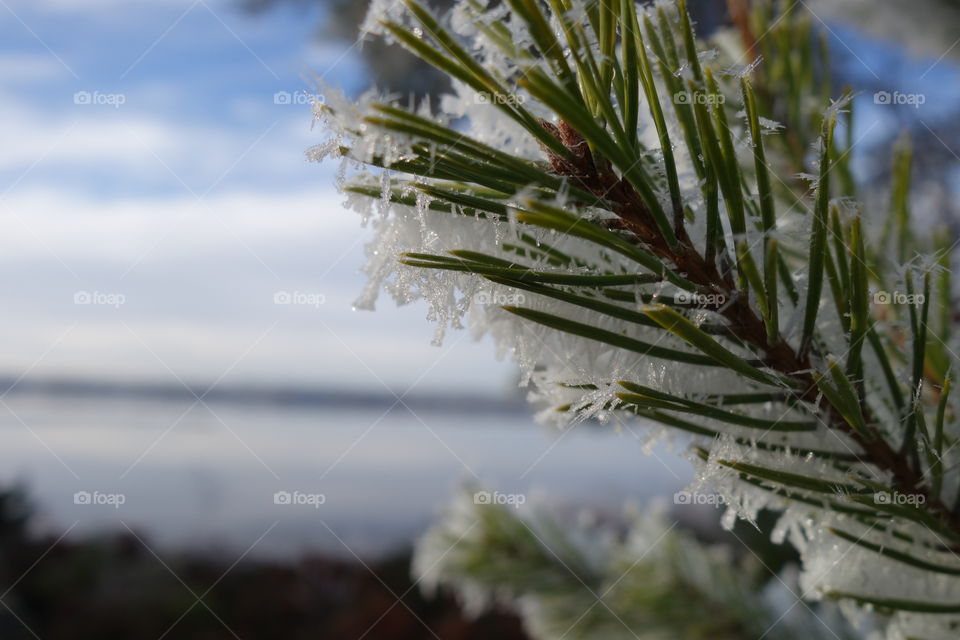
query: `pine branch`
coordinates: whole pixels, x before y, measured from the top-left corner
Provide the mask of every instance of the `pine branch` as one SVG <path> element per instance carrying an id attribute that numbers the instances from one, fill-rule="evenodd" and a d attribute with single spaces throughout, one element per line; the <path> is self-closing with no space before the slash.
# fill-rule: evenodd
<path id="1" fill-rule="evenodd" d="M 788 523 L 812 509 L 822 531 L 880 559 L 921 569 L 939 565 L 923 555 L 934 548 L 960 550 L 960 505 L 960 431 L 949 393 L 955 304 L 949 287 L 949 243 L 942 235 L 928 242 L 913 231 L 910 204 L 910 153 L 898 150 L 888 236 L 877 242 L 853 198 L 857 189 L 850 167 L 852 108 L 849 93 L 830 104 L 829 53 L 808 14 L 791 4 L 779 13 L 767 2 L 735 3 L 735 19 L 748 50 L 763 54 L 762 65 L 730 70 L 701 56 L 685 3 L 642 9 L 628 0 L 612 4 L 550 0 L 551 14 L 536 0 L 511 0 L 500 10 L 472 0 L 463 6 L 459 35 L 413 0 L 405 0 L 406 11 L 389 10 L 379 21 L 382 31 L 459 81 L 456 112 L 439 119 L 370 100 L 359 107 L 332 99 L 318 109 L 339 135 L 325 150 L 382 172 L 360 175 L 346 190 L 379 201 L 381 244 L 373 253 L 374 291 L 394 272 L 383 256 L 403 254 L 390 289 L 400 301 L 426 296 L 440 321 L 456 325 L 478 289 L 491 299 L 508 290 L 521 302 L 487 306 L 479 317 L 537 375 L 542 393 L 554 399 L 557 419 L 580 420 L 607 414 L 642 416 L 693 436 L 704 474 L 742 499 L 786 508 Z M 849 532 L 836 518 L 851 518 L 911 546 L 893 551 Z M 866 592 L 849 598 L 862 602 L 907 602 L 911 599 Z M 810 541 L 808 554 L 825 553 Z M 471 49 L 460 35 L 477 38 Z M 815 145 L 814 162 L 804 150 Z"/>

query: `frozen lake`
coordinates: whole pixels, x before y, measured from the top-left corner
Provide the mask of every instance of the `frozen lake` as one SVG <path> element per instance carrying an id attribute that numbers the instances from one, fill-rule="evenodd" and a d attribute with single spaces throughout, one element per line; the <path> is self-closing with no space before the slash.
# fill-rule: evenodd
<path id="1" fill-rule="evenodd" d="M 690 464 L 660 447 L 646 457 L 636 436 L 596 425 L 584 425 L 564 434 L 533 424 L 530 412 L 463 412 L 384 405 L 370 408 L 285 407 L 270 404 L 196 403 L 191 399 L 133 399 L 16 393 L 5 396 L 0 404 L 0 472 L 3 483 L 23 482 L 38 509 L 40 526 L 47 531 L 81 537 L 95 532 L 135 530 L 160 549 L 186 548 L 241 552 L 255 544 L 252 555 L 286 555 L 312 551 L 343 554 L 377 555 L 403 546 L 427 526 L 460 485 L 469 482 L 506 493 L 520 493 L 529 499 L 540 493 L 566 505 L 586 504 L 618 511 L 623 501 L 670 494 L 691 479 Z"/>

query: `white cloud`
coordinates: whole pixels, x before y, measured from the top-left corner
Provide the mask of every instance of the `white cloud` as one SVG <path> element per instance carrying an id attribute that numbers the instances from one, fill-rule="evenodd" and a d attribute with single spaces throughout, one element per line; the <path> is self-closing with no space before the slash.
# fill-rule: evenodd
<path id="1" fill-rule="evenodd" d="M 0 280 L 0 308 L 5 309 L 0 348 L 4 355 L 0 373 L 18 373 L 31 368 L 31 376 L 64 375 L 111 379 L 176 382 L 173 372 L 189 381 L 211 382 L 233 366 L 225 382 L 268 382 L 276 384 L 351 386 L 382 392 L 381 380 L 401 391 L 425 373 L 421 388 L 471 388 L 492 391 L 502 389 L 513 368 L 495 362 L 490 345 L 476 345 L 459 333 L 451 336 L 450 345 L 462 339 L 449 355 L 428 345 L 433 333 L 422 304 L 399 309 L 386 302 L 376 314 L 352 311 L 351 306 L 364 281 L 356 272 L 364 260 L 362 250 L 366 235 L 355 214 L 341 210 L 341 196 L 330 189 L 278 195 L 254 191 L 217 194 L 198 207 L 191 197 L 102 201 L 83 194 L 48 189 L 18 191 L 5 201 L 11 210 L 0 209 L 0 272 L 19 276 Z M 323 296 L 323 305 L 276 305 L 273 296 L 279 291 Z M 123 295 L 120 306 L 74 304 L 74 295 L 79 292 Z"/>
<path id="2" fill-rule="evenodd" d="M 293 109 L 272 105 L 272 96 L 264 96 L 262 110 L 250 114 L 245 127 L 183 121 L 180 109 L 168 106 L 160 113 L 150 112 L 149 96 L 156 94 L 159 88 L 151 84 L 142 94 L 138 91 L 118 94 L 83 88 L 88 96 L 123 96 L 124 104 L 117 108 L 102 104 L 74 104 L 74 92 L 65 92 L 52 104 L 28 105 L 0 91 L 0 139 L 4 139 L 5 151 L 0 156 L 0 169 L 11 172 L 11 183 L 24 173 L 50 180 L 50 172 L 64 172 L 57 177 L 70 178 L 95 174 L 108 178 L 116 187 L 128 190 L 138 184 L 153 186 L 160 184 L 201 193 L 222 178 L 227 179 L 253 164 L 265 179 L 279 179 L 303 170 L 306 163 L 302 150 L 311 144 L 308 107 L 303 107 L 302 114 Z"/>
<path id="3" fill-rule="evenodd" d="M 35 256 L 43 244 L 67 262 L 93 260 L 99 263 L 120 264 L 134 260 L 163 236 L 174 234 L 178 250 L 212 254 L 236 248 L 234 235 L 262 247 L 276 247 L 289 240 L 310 245 L 321 243 L 326 250 L 335 248 L 343 235 L 360 232 L 357 216 L 341 210 L 342 197 L 331 188 L 295 193 L 229 192 L 198 200 L 191 195 L 158 199 L 141 197 L 104 200 L 87 194 L 47 189 L 20 190 L 3 201 L 11 215 L 24 224 L 4 223 L 5 233 L 0 236 L 0 259 Z M 175 236 L 180 229 L 186 230 L 182 237 Z"/>
<path id="4" fill-rule="evenodd" d="M 0 158 L 0 169 L 26 169 L 32 166 L 62 165 L 66 163 L 82 163 L 78 168 L 88 169 L 98 165 L 131 169 L 144 166 L 147 159 L 152 159 L 152 154 L 169 155 L 183 146 L 185 131 L 165 126 L 162 122 L 142 117 L 113 118 L 78 110 L 70 112 L 73 117 L 62 117 L 42 122 L 35 111 L 9 104 L 0 108 L 0 135 L 11 144 Z M 64 95 L 64 102 L 72 101 L 72 96 Z M 110 107 L 84 107 L 91 110 Z M 154 158 L 151 163 L 156 166 L 157 162 Z"/>
<path id="5" fill-rule="evenodd" d="M 0 76 L 5 83 L 36 82 L 49 81 L 53 79 L 66 77 L 70 75 L 68 69 L 51 54 L 40 54 L 25 52 L 8 51 L 0 53 Z"/>

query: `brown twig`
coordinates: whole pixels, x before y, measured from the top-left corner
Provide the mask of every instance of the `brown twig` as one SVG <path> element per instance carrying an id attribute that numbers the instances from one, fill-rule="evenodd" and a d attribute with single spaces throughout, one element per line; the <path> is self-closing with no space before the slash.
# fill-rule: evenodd
<path id="1" fill-rule="evenodd" d="M 896 491 L 921 497 L 926 509 L 960 538 L 960 519 L 936 496 L 925 487 L 923 476 L 911 466 L 908 459 L 894 450 L 870 417 L 866 406 L 862 408 L 871 432 L 866 436 L 853 429 L 836 409 L 820 393 L 811 372 L 813 368 L 809 355 L 799 355 L 783 338 L 770 343 L 766 326 L 750 305 L 748 293 L 738 290 L 730 274 L 722 275 L 716 265 L 707 261 L 696 249 L 684 226 L 678 229 L 679 246 L 672 249 L 659 232 L 653 217 L 633 187 L 625 180 L 617 176 L 607 163 L 596 158 L 581 135 L 563 121 L 556 125 L 543 121 L 543 126 L 561 141 L 571 152 L 569 160 L 547 152 L 554 171 L 559 175 L 567 178 L 578 187 L 612 203 L 614 213 L 619 219 L 617 226 L 635 235 L 637 241 L 675 266 L 688 280 L 702 287 L 705 293 L 723 293 L 731 302 L 719 311 L 727 321 L 733 336 L 762 354 L 765 365 L 797 383 L 799 398 L 823 410 L 827 426 L 851 438 L 864 452 L 865 462 L 892 475 Z"/>

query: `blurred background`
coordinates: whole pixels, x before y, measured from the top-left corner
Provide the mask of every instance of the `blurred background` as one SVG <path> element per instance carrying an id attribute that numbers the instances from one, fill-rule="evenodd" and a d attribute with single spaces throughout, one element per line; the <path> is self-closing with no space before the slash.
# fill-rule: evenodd
<path id="1" fill-rule="evenodd" d="M 644 432 L 584 426 L 560 435 L 534 425 L 512 363 L 496 361 L 491 344 L 455 331 L 437 348 L 423 304 L 398 309 L 385 300 L 374 314 L 354 310 L 368 235 L 335 190 L 336 165 L 307 164 L 303 151 L 325 137 L 311 128 L 309 91 L 314 75 L 355 95 L 374 82 L 401 95 L 441 93 L 444 81 L 406 55 L 354 39 L 367 2 L 352 0 L 0 0 L 0 439 L 0 633 L 4 638 L 315 637 L 347 638 L 522 637 L 515 620 L 504 614 L 467 624 L 450 601 L 423 601 L 407 575 L 405 553 L 458 486 L 467 482 L 616 514 L 624 501 L 668 497 L 691 479 L 688 462 L 660 445 L 643 458 Z M 960 13 L 953 2 L 923 1 L 906 17 L 899 2 L 820 2 L 809 4 L 833 46 L 835 79 L 863 91 L 857 101 L 856 166 L 863 185 L 881 184 L 889 174 L 889 147 L 905 127 L 916 144 L 918 196 L 942 220 L 957 220 Z M 727 22 L 723 2 L 690 0 L 704 34 Z M 887 104 L 874 98 L 878 90 L 924 95 L 923 104 Z M 691 515 L 691 522 L 712 522 L 716 514 Z"/>

